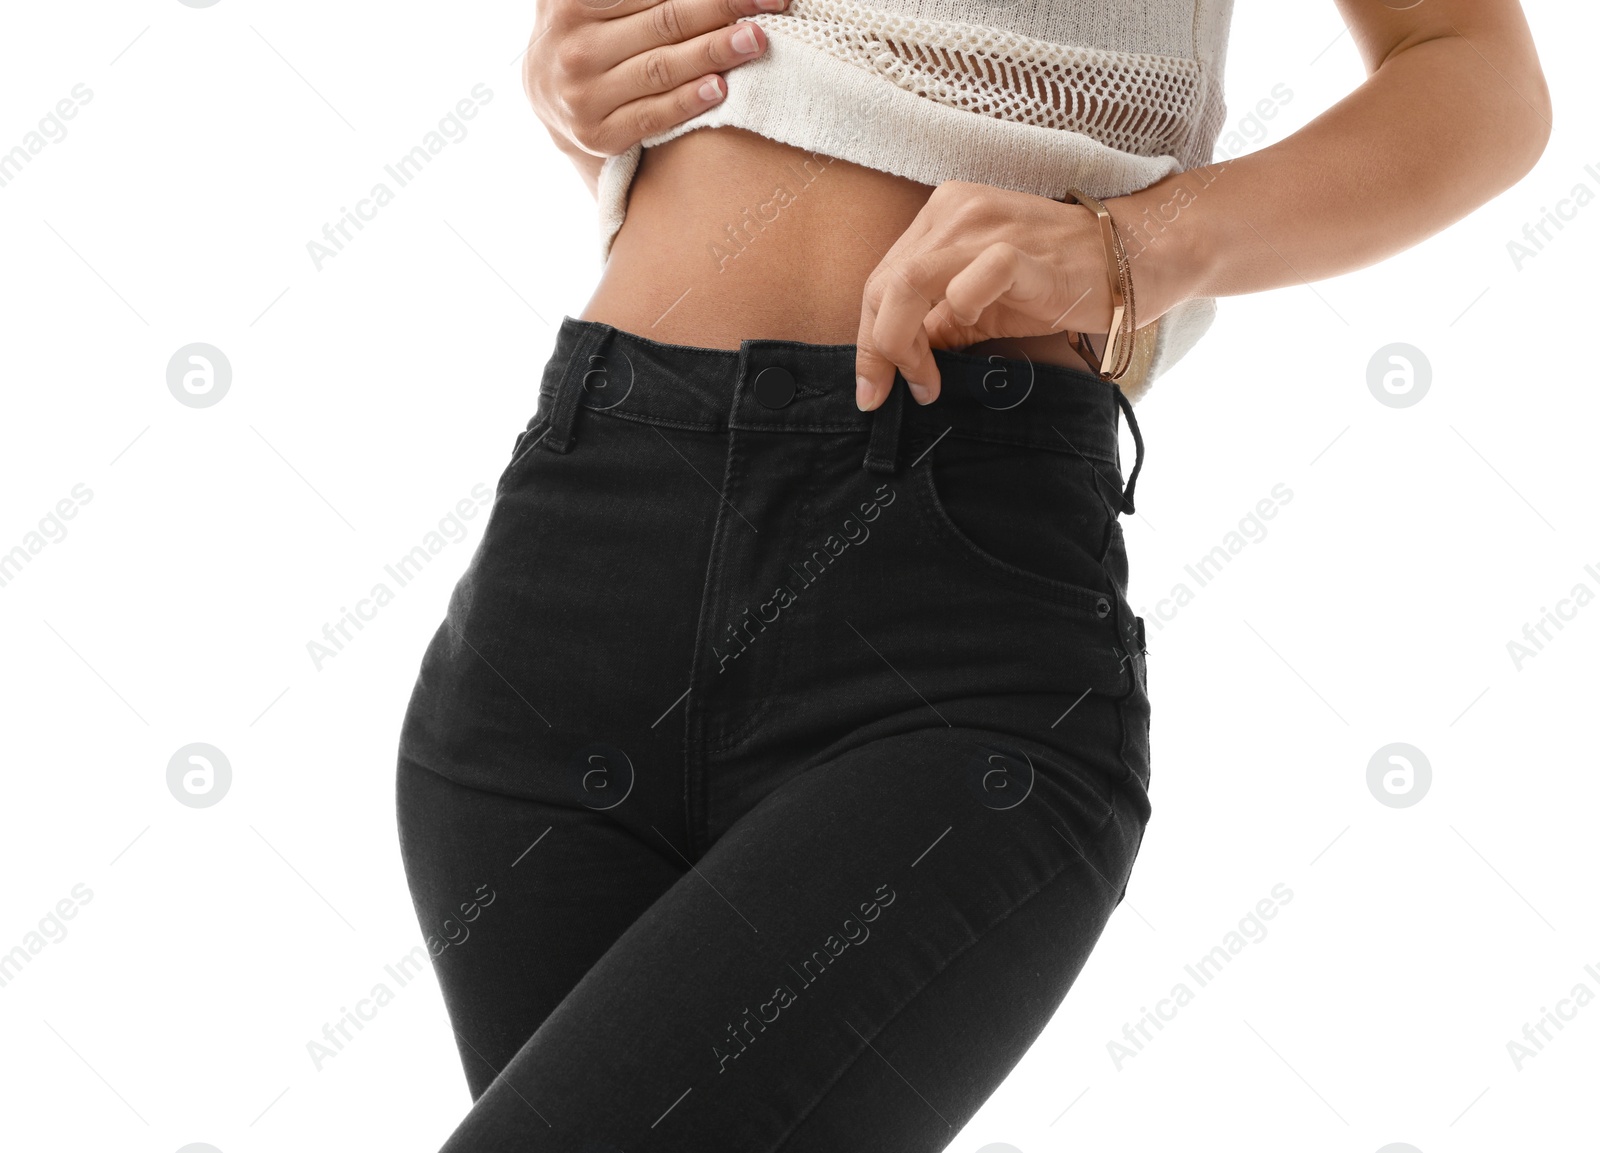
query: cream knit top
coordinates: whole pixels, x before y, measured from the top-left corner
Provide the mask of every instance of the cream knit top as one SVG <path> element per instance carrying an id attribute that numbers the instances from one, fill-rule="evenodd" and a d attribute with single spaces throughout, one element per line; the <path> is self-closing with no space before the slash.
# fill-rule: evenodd
<path id="1" fill-rule="evenodd" d="M 703 126 L 735 126 L 796 146 L 930 185 L 960 179 L 1050 197 L 1074 187 L 1100 199 L 1131 193 L 1171 173 L 1209 163 L 1224 119 L 1222 80 L 1232 0 L 843 0 L 792 0 L 787 12 L 749 16 L 769 37 L 766 53 L 725 73 L 726 97 L 711 108 L 604 161 L 598 184 L 602 259 L 620 227 L 641 151 Z M 1138 393 L 1190 349 L 1215 319 L 1214 298 L 1188 299 L 1155 321 L 1123 386 Z"/>

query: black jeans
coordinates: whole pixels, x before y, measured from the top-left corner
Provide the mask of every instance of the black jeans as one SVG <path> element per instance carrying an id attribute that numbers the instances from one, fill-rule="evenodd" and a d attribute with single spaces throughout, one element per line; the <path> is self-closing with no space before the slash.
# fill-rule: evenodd
<path id="1" fill-rule="evenodd" d="M 1138 463 L 1124 491 L 1118 444 L 1119 411 L 1142 441 L 1121 390 L 1083 371 L 938 350 L 942 397 L 918 407 L 899 376 L 883 409 L 863 414 L 854 405 L 854 346 L 749 339 L 736 351 L 673 345 L 566 316 L 529 422 L 503 471 L 482 540 L 424 657 L 400 738 L 397 809 L 404 866 L 476 1102 L 443 1149 L 464 1152 L 912 1153 L 943 1149 L 1021 1058 L 1057 1009 L 1123 894 L 1148 819 L 1148 705 L 1143 621 L 1130 610 L 1120 513 L 1130 510 Z"/>

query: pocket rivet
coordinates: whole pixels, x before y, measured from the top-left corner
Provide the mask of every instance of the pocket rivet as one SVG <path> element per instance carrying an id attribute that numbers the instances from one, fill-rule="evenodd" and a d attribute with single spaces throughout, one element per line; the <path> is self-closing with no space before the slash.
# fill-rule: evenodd
<path id="1" fill-rule="evenodd" d="M 1098 618 L 1104 618 L 1109 615 L 1111 608 L 1110 602 L 1106 598 L 1102 597 L 1097 600 L 1095 606 L 1095 611 Z"/>

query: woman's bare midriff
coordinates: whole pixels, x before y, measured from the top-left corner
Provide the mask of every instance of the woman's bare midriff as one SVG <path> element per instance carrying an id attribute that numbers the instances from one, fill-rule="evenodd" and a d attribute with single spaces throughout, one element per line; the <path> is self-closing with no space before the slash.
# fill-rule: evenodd
<path id="1" fill-rule="evenodd" d="M 933 187 L 780 143 L 739 128 L 699 128 L 644 151 L 630 189 L 627 213 L 595 293 L 579 316 L 664 342 L 735 350 L 743 339 L 786 339 L 834 345 L 857 342 L 865 281 L 932 193 Z M 1042 336 L 983 341 L 962 350 L 969 353 L 1025 356 L 1037 362 L 1088 369 L 1062 332 Z M 1103 347 L 1103 336 L 1090 334 L 1095 348 Z"/>

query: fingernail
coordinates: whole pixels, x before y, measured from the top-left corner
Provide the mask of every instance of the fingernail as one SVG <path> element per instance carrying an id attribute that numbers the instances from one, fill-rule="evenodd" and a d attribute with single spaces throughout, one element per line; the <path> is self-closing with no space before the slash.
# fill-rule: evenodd
<path id="1" fill-rule="evenodd" d="M 866 412 L 874 390 L 872 383 L 865 377 L 858 375 L 856 379 L 857 390 L 856 399 L 858 409 Z"/>
<path id="2" fill-rule="evenodd" d="M 701 98 L 706 101 L 714 101 L 720 98 L 721 90 L 715 77 L 708 77 L 701 85 L 698 91 Z"/>
<path id="3" fill-rule="evenodd" d="M 928 387 L 918 383 L 907 381 L 908 386 L 914 398 L 918 404 L 923 405 L 930 403 L 932 396 Z"/>
<path id="4" fill-rule="evenodd" d="M 756 0 L 756 7 L 764 11 L 773 12 L 779 11 L 786 6 L 788 0 Z"/>
<path id="5" fill-rule="evenodd" d="M 732 39 L 732 46 L 741 53 L 751 53 L 757 50 L 758 44 L 755 33 L 750 26 L 747 24 L 736 32 Z"/>

